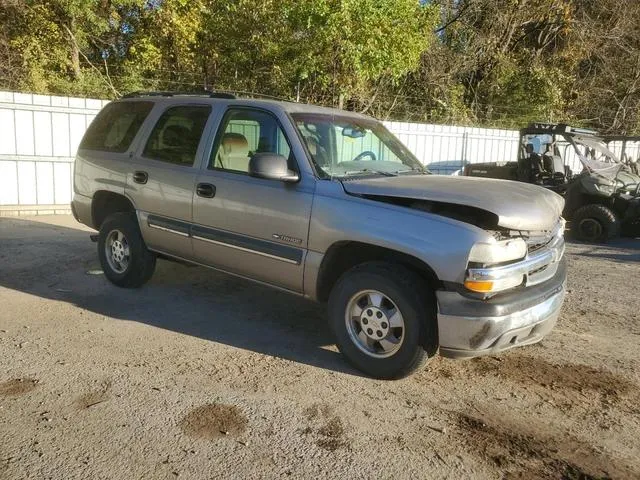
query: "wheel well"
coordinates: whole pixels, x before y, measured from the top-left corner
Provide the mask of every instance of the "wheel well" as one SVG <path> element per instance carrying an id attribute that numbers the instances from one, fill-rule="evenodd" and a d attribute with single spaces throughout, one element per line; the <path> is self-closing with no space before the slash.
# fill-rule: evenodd
<path id="1" fill-rule="evenodd" d="M 99 229 L 104 220 L 110 215 L 117 212 L 134 212 L 135 209 L 131 201 L 124 196 L 123 195 L 107 191 L 99 191 L 94 194 L 92 202 L 92 220 L 94 228 Z"/>
<path id="2" fill-rule="evenodd" d="M 327 301 L 332 288 L 341 275 L 355 266 L 370 261 L 383 261 L 400 264 L 419 275 L 434 291 L 441 288 L 442 284 L 433 270 L 425 263 L 416 257 L 386 248 L 359 242 L 338 242 L 330 247 L 326 253 L 319 270 L 317 289 L 317 299 L 323 302 Z"/>

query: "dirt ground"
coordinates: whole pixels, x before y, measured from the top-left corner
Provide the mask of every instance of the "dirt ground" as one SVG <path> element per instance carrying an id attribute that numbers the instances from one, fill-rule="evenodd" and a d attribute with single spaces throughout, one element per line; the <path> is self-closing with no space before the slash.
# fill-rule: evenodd
<path id="1" fill-rule="evenodd" d="M 0 220 L 0 478 L 76 479 L 273 478 L 501 478 L 589 480 L 593 478 L 640 479 L 640 240 L 625 240 L 604 247 L 569 244 L 569 294 L 558 326 L 541 344 L 514 350 L 499 356 L 468 361 L 433 359 L 422 371 L 403 381 L 385 382 L 362 377 L 345 363 L 333 346 L 322 306 L 208 270 L 160 261 L 151 283 L 139 290 L 122 290 L 109 284 L 100 272 L 95 247 L 84 229 L 68 216 Z"/>

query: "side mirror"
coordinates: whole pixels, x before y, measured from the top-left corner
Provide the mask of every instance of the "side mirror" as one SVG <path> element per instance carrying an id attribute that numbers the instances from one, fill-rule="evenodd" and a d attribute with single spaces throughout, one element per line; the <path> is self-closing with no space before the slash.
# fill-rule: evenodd
<path id="1" fill-rule="evenodd" d="M 249 175 L 254 177 L 281 181 L 286 182 L 297 182 L 300 178 L 297 172 L 292 171 L 288 167 L 288 161 L 284 156 L 269 152 L 255 153 L 250 159 L 249 164 Z"/>

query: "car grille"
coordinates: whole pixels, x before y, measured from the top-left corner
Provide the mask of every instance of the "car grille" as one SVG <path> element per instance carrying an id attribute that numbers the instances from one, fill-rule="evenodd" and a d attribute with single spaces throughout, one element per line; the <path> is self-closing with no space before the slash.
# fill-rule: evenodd
<path id="1" fill-rule="evenodd" d="M 530 255 L 544 248 L 557 239 L 558 237 L 563 235 L 564 231 L 564 219 L 560 218 L 552 230 L 539 232 L 531 232 L 525 239 L 527 246 L 528 254 Z"/>
<path id="2" fill-rule="evenodd" d="M 558 269 L 559 263 L 563 256 L 565 248 L 564 237 L 564 219 L 560 218 L 553 230 L 542 235 L 531 235 L 527 240 L 529 259 L 540 259 L 540 262 L 534 262 L 535 267 L 526 273 L 526 286 L 535 285 L 543 282 L 554 276 Z"/>

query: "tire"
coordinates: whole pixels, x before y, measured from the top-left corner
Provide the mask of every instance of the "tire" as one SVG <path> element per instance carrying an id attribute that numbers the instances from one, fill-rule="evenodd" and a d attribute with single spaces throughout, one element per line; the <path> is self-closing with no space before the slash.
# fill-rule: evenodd
<path id="1" fill-rule="evenodd" d="M 619 221 L 613 211 L 604 205 L 596 204 L 589 204 L 579 208 L 574 212 L 572 217 L 571 228 L 574 238 L 582 241 L 594 243 L 601 242 L 605 242 L 618 236 L 619 232 Z"/>
<path id="2" fill-rule="evenodd" d="M 115 213 L 105 219 L 100 228 L 98 242 L 98 255 L 105 276 L 115 285 L 126 288 L 138 288 L 147 282 L 154 273 L 156 262 L 156 255 L 148 250 L 142 238 L 135 213 Z"/>
<path id="3" fill-rule="evenodd" d="M 330 326 L 335 336 L 338 349 L 354 367 L 372 377 L 383 379 L 395 379 L 404 377 L 422 367 L 431 354 L 435 354 L 438 348 L 436 311 L 434 297 L 420 277 L 402 266 L 379 262 L 371 262 L 356 266 L 341 276 L 330 293 L 328 308 Z M 400 312 L 402 327 L 398 327 L 399 319 L 394 314 L 396 310 Z M 362 312 L 357 316 L 358 308 Z"/>

